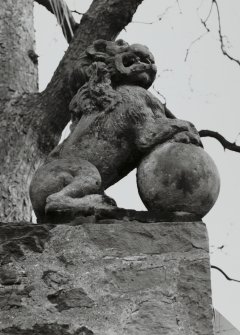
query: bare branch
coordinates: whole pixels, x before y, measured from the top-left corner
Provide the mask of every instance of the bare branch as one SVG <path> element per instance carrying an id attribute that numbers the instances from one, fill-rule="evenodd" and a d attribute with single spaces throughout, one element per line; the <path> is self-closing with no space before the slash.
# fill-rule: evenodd
<path id="1" fill-rule="evenodd" d="M 207 25 L 207 22 L 211 15 L 213 6 L 213 2 L 211 2 L 211 6 L 209 11 L 208 14 L 205 19 L 202 19 L 199 15 L 200 20 L 206 31 L 198 37 L 192 41 L 186 52 L 185 58 L 184 60 L 186 63 L 189 54 L 194 44 L 198 42 L 199 41 L 210 32 L 210 30 Z M 197 11 L 198 13 L 201 6 L 201 5 L 197 8 Z"/>
<path id="2" fill-rule="evenodd" d="M 240 66 L 240 60 L 230 55 L 229 54 L 226 49 L 225 47 L 224 40 L 224 36 L 222 32 L 221 18 L 220 13 L 219 6 L 217 0 L 212 0 L 212 4 L 214 4 L 216 8 L 217 12 L 218 22 L 218 31 L 220 44 L 221 46 L 221 50 L 224 56 L 225 56 L 236 63 Z"/>
<path id="3" fill-rule="evenodd" d="M 169 10 L 173 8 L 173 6 L 168 6 L 163 12 L 163 13 L 158 16 L 158 21 L 161 21 L 166 14 L 167 14 Z"/>
<path id="4" fill-rule="evenodd" d="M 70 12 L 75 13 L 79 15 L 83 15 L 85 14 L 76 10 L 73 10 Z"/>
<path id="5" fill-rule="evenodd" d="M 155 85 L 153 83 L 152 88 L 156 93 L 158 95 L 160 99 L 160 100 L 164 106 L 166 106 L 166 102 L 167 104 L 166 99 L 166 98 L 160 91 L 156 89 Z M 162 100 L 163 98 L 163 102 Z"/>
<path id="6" fill-rule="evenodd" d="M 209 29 L 206 25 L 206 24 L 210 17 L 212 12 L 213 6 L 213 0 L 211 3 L 211 6 L 208 14 L 206 18 L 204 19 L 206 20 L 201 20 L 201 21 L 205 27 L 206 30 L 209 31 Z"/>
<path id="7" fill-rule="evenodd" d="M 213 6 L 213 2 L 211 2 L 211 6 L 209 11 L 205 19 L 202 19 L 199 15 L 200 20 L 206 31 L 198 37 L 192 41 L 186 52 L 185 58 L 184 60 L 186 63 L 189 54 L 191 50 L 194 45 L 194 44 L 198 42 L 210 32 L 210 30 L 207 25 L 207 22 L 211 15 Z M 197 10 L 198 14 L 200 9 L 201 5 L 200 5 Z"/>
<path id="8" fill-rule="evenodd" d="M 132 21 L 132 23 L 137 24 L 142 24 L 151 25 L 155 23 L 156 21 L 147 22 L 141 21 Z"/>
<path id="9" fill-rule="evenodd" d="M 195 43 L 196 43 L 201 40 L 205 35 L 206 37 L 206 33 L 207 35 L 209 31 L 207 31 L 201 35 L 194 40 L 192 41 L 190 45 L 186 51 L 186 53 L 184 61 L 186 62 L 189 54 L 191 50 Z"/>
<path id="10" fill-rule="evenodd" d="M 215 269 L 222 273 L 227 280 L 236 282 L 240 283 L 240 280 L 237 280 L 229 277 L 223 270 L 216 266 L 212 265 L 211 268 Z"/>
<path id="11" fill-rule="evenodd" d="M 58 21 L 58 22 L 62 29 L 64 35 L 68 43 L 70 43 L 73 37 L 73 35 L 76 30 L 78 26 L 72 14 L 72 13 L 67 6 L 64 0 L 58 0 L 58 5 L 59 13 L 62 19 L 60 19 L 59 15 L 57 15 L 55 8 L 52 1 L 50 0 L 34 0 L 38 3 L 43 6 L 53 14 L 55 15 Z"/>
<path id="12" fill-rule="evenodd" d="M 152 88 L 160 98 L 160 100 L 164 108 L 166 117 L 172 119 L 176 119 L 175 115 L 168 109 L 167 104 L 166 97 L 161 93 L 160 92 L 160 91 L 155 88 L 155 85 L 153 85 Z M 163 99 L 164 101 L 161 100 Z"/>
<path id="13" fill-rule="evenodd" d="M 211 5 L 208 13 L 205 19 L 202 19 L 199 14 L 200 9 L 202 5 L 202 4 L 203 0 L 197 9 L 197 12 L 200 20 L 202 24 L 207 32 L 210 32 L 210 30 L 207 25 L 207 21 L 208 21 L 211 15 L 213 7 L 213 3 L 211 0 Z"/>
<path id="14" fill-rule="evenodd" d="M 225 151 L 225 149 L 226 149 L 237 152 L 240 152 L 240 146 L 236 145 L 236 143 L 234 142 L 232 143 L 226 140 L 222 135 L 217 132 L 209 130 L 200 130 L 199 133 L 200 137 L 210 137 L 214 138 L 219 141 L 222 145 Z"/>
<path id="15" fill-rule="evenodd" d="M 173 6 L 169 6 L 159 15 L 158 15 L 156 20 L 148 22 L 142 21 L 133 21 L 130 23 L 132 23 L 151 25 L 157 22 L 162 20 L 169 10 L 173 8 Z"/>
<path id="16" fill-rule="evenodd" d="M 209 27 L 207 26 L 207 22 L 211 16 L 213 9 L 214 4 L 217 12 L 218 28 L 218 32 L 221 49 L 222 52 L 224 56 L 225 56 L 232 61 L 236 63 L 240 66 L 240 60 L 230 55 L 226 49 L 226 47 L 224 41 L 224 37 L 225 37 L 222 32 L 221 18 L 219 6 L 217 0 L 211 0 L 211 6 L 208 14 L 206 18 L 204 19 L 200 18 L 201 22 L 206 30 L 206 33 L 209 33 L 210 31 Z M 187 52 L 185 59 L 187 58 L 189 51 L 189 50 L 194 42 L 195 43 L 198 40 L 204 36 L 204 34 L 197 39 L 192 42 Z M 199 12 L 199 8 L 200 8 L 199 6 L 198 10 Z"/>

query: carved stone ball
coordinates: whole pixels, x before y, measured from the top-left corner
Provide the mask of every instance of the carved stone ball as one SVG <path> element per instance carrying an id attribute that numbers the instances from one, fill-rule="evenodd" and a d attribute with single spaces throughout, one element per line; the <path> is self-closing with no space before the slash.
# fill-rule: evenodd
<path id="1" fill-rule="evenodd" d="M 200 147 L 190 144 L 170 142 L 165 144 L 157 146 L 153 151 L 144 158 L 140 164 L 137 171 L 137 181 L 139 193 L 142 200 L 148 210 L 158 210 L 166 212 L 173 212 L 180 215 L 185 214 L 193 214 L 201 218 L 207 214 L 217 200 L 220 188 L 220 177 L 216 166 L 211 157 Z"/>

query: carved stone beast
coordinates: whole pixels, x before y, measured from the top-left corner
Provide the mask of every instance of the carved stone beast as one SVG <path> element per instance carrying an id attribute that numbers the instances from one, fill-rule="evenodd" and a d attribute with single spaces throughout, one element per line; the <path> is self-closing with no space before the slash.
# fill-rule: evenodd
<path id="1" fill-rule="evenodd" d="M 154 146 L 169 141 L 190 143 L 201 145 L 198 134 L 193 125 L 188 122 L 177 119 L 164 107 L 160 101 L 147 90 L 155 79 L 156 69 L 153 57 L 147 47 L 138 44 L 128 45 L 125 41 L 110 42 L 98 39 L 80 58 L 78 63 L 71 76 L 70 81 L 74 96 L 70 104 L 70 110 L 72 117 L 71 133 L 65 141 L 59 145 L 51 152 L 43 166 L 37 171 L 31 183 L 30 194 L 34 210 L 39 222 L 44 221 L 45 213 L 49 211 L 83 208 L 90 206 L 103 208 L 115 206 L 114 201 L 104 195 L 105 190 L 125 176 L 138 165 L 140 161 Z"/>

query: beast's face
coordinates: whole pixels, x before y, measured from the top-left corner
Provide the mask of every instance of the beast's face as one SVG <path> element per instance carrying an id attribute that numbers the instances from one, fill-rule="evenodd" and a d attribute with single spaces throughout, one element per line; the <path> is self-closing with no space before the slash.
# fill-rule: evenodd
<path id="1" fill-rule="evenodd" d="M 127 48 L 127 50 L 116 55 L 115 56 L 115 63 L 116 69 L 115 80 L 119 81 L 123 84 L 127 83 L 128 84 L 133 84 L 141 86 L 145 88 L 149 88 L 153 82 L 155 78 L 157 70 L 156 66 L 154 63 L 154 58 L 148 48 L 142 45 L 137 44 L 133 44 Z"/>
<path id="2" fill-rule="evenodd" d="M 119 40 L 114 42 L 102 40 L 97 40 L 86 51 L 87 55 L 95 61 L 100 61 L 106 63 L 112 78 L 113 84 L 133 84 L 141 86 L 145 88 L 149 88 L 153 82 L 155 78 L 157 70 L 153 56 L 147 47 L 139 44 L 130 45 L 123 40 Z"/>
<path id="3" fill-rule="evenodd" d="M 156 75 L 157 69 L 154 63 L 154 57 L 146 46 L 138 44 L 129 45 L 129 44 L 122 40 L 115 41 L 97 40 L 87 48 L 85 52 L 80 58 L 78 63 L 71 76 L 70 84 L 74 95 L 80 87 L 90 78 L 91 72 L 92 64 L 96 62 L 106 63 L 106 70 L 109 72 L 113 86 L 127 84 L 140 86 L 146 89 L 150 87 L 154 80 Z"/>

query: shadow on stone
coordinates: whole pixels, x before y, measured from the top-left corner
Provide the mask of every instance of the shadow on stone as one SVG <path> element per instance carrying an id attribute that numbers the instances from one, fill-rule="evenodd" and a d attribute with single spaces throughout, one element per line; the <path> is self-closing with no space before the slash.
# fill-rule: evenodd
<path id="1" fill-rule="evenodd" d="M 85 291 L 81 288 L 75 288 L 70 290 L 64 291 L 66 290 L 60 290 L 57 292 L 53 294 L 47 296 L 50 302 L 56 305 L 55 307 L 57 308 L 59 312 L 73 308 L 91 308 L 94 304 L 94 302 L 88 296 Z"/>
<path id="2" fill-rule="evenodd" d="M 75 331 L 74 332 L 70 332 L 69 330 L 69 326 L 65 324 L 59 325 L 61 324 L 52 323 L 54 324 L 48 324 L 36 325 L 31 329 L 21 329 L 18 327 L 11 327 L 3 330 L 1 334 L 8 335 L 94 335 L 94 333 L 86 327 L 85 326 L 81 327 Z"/>

